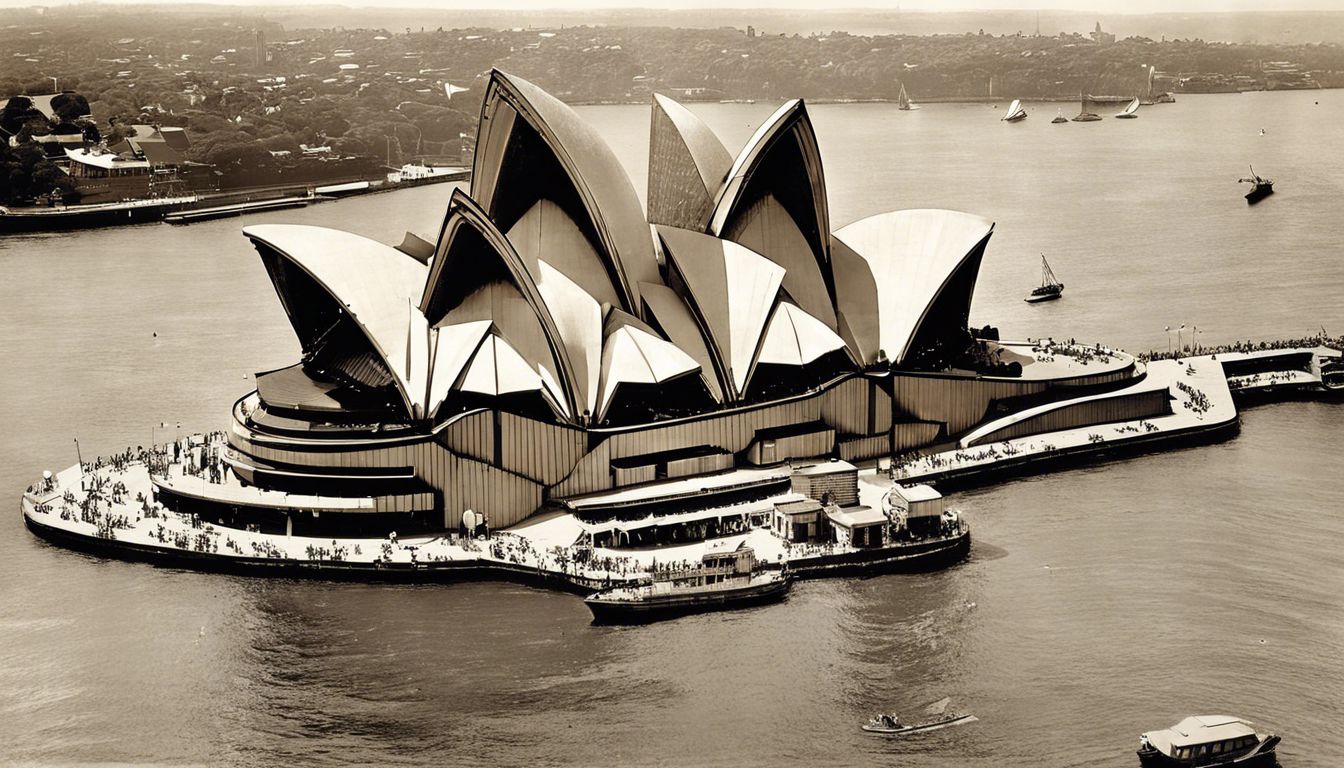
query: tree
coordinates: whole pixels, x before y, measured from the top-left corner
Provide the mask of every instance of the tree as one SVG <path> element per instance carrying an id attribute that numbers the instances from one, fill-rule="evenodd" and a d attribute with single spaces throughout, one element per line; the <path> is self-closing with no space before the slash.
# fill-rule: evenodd
<path id="1" fill-rule="evenodd" d="M 71 123 L 86 115 L 91 115 L 90 104 L 85 97 L 76 93 L 65 92 L 52 97 L 51 104 L 54 112 L 61 122 Z"/>

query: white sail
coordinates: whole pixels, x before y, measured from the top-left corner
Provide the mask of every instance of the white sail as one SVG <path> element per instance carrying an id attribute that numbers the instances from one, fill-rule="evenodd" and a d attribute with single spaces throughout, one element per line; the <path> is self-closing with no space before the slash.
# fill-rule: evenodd
<path id="1" fill-rule="evenodd" d="M 1122 111 L 1121 114 L 1132 114 L 1136 113 L 1140 105 L 1140 100 L 1137 98 L 1133 98 Z"/>
<path id="2" fill-rule="evenodd" d="M 1019 115 L 1024 116 L 1025 112 L 1022 107 L 1020 99 L 1014 99 L 1010 105 L 1002 120 L 1011 120 L 1019 116 Z"/>

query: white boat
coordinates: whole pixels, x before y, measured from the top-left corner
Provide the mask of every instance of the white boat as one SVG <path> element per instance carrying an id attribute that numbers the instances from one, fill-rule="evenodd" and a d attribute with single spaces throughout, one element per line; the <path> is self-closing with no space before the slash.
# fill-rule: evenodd
<path id="1" fill-rule="evenodd" d="M 1278 735 L 1258 733 L 1250 723 L 1234 716 L 1190 716 L 1170 728 L 1147 732 L 1141 735 L 1138 753 L 1141 765 L 1147 768 L 1206 768 L 1266 766 L 1276 766 L 1275 749 L 1281 739 Z"/>
<path id="2" fill-rule="evenodd" d="M 1132 119 L 1137 117 L 1137 111 L 1140 105 L 1140 98 L 1133 98 L 1121 112 L 1116 115 L 1117 118 Z"/>
<path id="3" fill-rule="evenodd" d="M 1002 121 L 1013 122 L 1021 121 L 1027 117 L 1027 111 L 1023 108 L 1020 99 L 1014 99 L 1005 114 L 1001 119 Z"/>
<path id="4" fill-rule="evenodd" d="M 903 83 L 901 83 L 900 91 L 898 97 L 898 109 L 904 111 L 908 111 L 920 109 L 910 98 Z"/>

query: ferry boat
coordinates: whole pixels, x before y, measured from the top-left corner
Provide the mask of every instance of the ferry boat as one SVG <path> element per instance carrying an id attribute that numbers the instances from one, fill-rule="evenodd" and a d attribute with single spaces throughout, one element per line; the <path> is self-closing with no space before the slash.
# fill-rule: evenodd
<path id="1" fill-rule="evenodd" d="M 899 110 L 906 111 L 910 111 L 920 109 L 910 98 L 902 82 L 897 102 Z"/>
<path id="2" fill-rule="evenodd" d="M 584 599 L 597 624 L 627 624 L 646 623 L 689 614 L 762 605 L 783 600 L 791 586 L 792 576 L 784 571 L 764 571 L 759 569 L 752 549 L 744 543 L 733 549 L 721 548 L 705 553 L 698 567 L 663 573 L 648 583 L 600 591 Z"/>
<path id="3" fill-rule="evenodd" d="M 1253 204 L 1266 197 L 1273 194 L 1273 181 L 1270 179 L 1259 177 L 1251 166 L 1251 177 L 1239 179 L 1239 183 L 1251 183 L 1253 186 L 1251 190 L 1246 193 L 1245 198 L 1249 204 Z"/>
<path id="4" fill-rule="evenodd" d="M 1137 98 L 1133 98 L 1121 112 L 1115 115 L 1116 118 L 1127 119 L 1133 119 L 1138 117 L 1137 112 L 1140 105 L 1140 100 Z"/>
<path id="5" fill-rule="evenodd" d="M 1278 735 L 1258 733 L 1249 722 L 1233 716 L 1189 716 L 1170 728 L 1147 732 L 1140 736 L 1140 746 L 1137 753 L 1143 768 L 1183 768 L 1187 766 L 1203 768 L 1269 766 L 1276 765 L 1275 749 L 1280 740 Z"/>
<path id="6" fill-rule="evenodd" d="M 1057 279 L 1042 253 L 1042 285 L 1032 290 L 1034 291 L 1024 300 L 1029 303 L 1038 303 L 1061 298 L 1064 284 Z"/>
<path id="7" fill-rule="evenodd" d="M 1026 119 L 1028 115 L 1025 109 L 1023 108 L 1019 99 L 1014 99 L 1005 114 L 1000 121 L 1013 122 L 1017 122 Z"/>

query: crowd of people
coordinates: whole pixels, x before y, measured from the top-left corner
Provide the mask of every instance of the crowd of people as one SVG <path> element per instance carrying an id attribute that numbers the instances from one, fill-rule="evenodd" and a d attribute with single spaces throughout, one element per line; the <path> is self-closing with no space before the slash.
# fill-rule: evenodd
<path id="1" fill-rule="evenodd" d="M 1211 401 L 1203 391 L 1192 386 L 1181 380 L 1176 380 L 1177 387 L 1185 394 L 1187 398 L 1184 402 L 1184 406 L 1193 412 L 1197 415 L 1202 415 L 1208 412 L 1212 407 Z"/>
<path id="2" fill-rule="evenodd" d="M 1094 362 L 1102 364 L 1109 364 L 1114 358 L 1117 352 L 1098 343 L 1091 346 L 1078 344 L 1075 339 L 1070 338 L 1066 343 L 1055 342 L 1051 339 L 1039 340 L 1033 345 L 1032 350 L 1034 356 L 1038 362 L 1054 362 L 1057 355 L 1070 358 L 1085 366 Z"/>
<path id="3" fill-rule="evenodd" d="M 1323 331 L 1313 336 L 1255 342 L 1249 340 L 1211 346 L 1197 345 L 1184 345 L 1179 349 L 1164 351 L 1157 350 L 1139 354 L 1139 359 L 1146 362 L 1155 360 L 1174 359 L 1178 360 L 1193 355 L 1210 355 L 1215 357 L 1219 354 L 1236 353 L 1247 353 L 1270 350 L 1293 349 L 1306 349 L 1325 346 L 1337 349 L 1344 349 L 1344 336 L 1332 337 Z"/>

